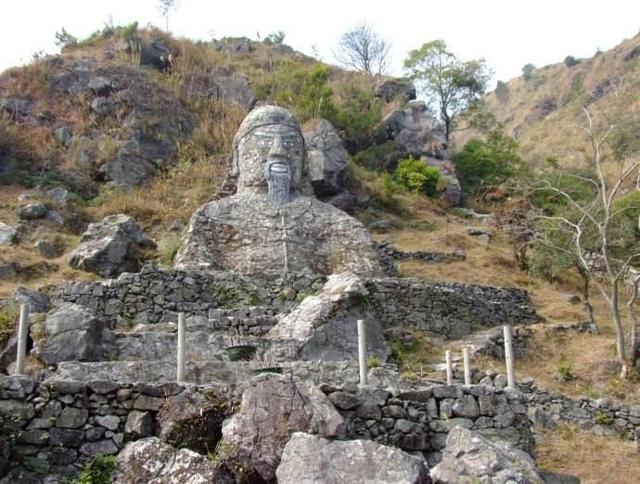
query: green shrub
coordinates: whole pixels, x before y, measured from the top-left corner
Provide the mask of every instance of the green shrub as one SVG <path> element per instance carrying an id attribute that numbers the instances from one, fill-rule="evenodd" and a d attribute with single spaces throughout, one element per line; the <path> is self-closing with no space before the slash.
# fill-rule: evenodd
<path id="1" fill-rule="evenodd" d="M 563 358 L 559 366 L 557 371 L 558 375 L 558 379 L 563 382 L 567 382 L 571 381 L 575 379 L 575 377 L 572 372 L 572 366 L 570 362 L 565 358 Z"/>
<path id="2" fill-rule="evenodd" d="M 454 158 L 456 173 L 465 194 L 471 195 L 494 188 L 522 170 L 523 164 L 518 152 L 518 144 L 514 139 L 504 135 L 498 131 L 492 131 L 485 140 L 473 139 L 466 143 L 462 151 L 456 154 Z"/>
<path id="3" fill-rule="evenodd" d="M 566 56 L 564 60 L 564 64 L 568 67 L 572 67 L 579 64 L 581 61 L 577 59 L 573 56 L 569 55 L 570 56 Z"/>
<path id="4" fill-rule="evenodd" d="M 598 411 L 594 417 L 594 421 L 598 424 L 603 425 L 609 425 L 613 423 L 613 417 L 608 413 L 604 411 L 600 410 L 601 411 Z"/>
<path id="5" fill-rule="evenodd" d="M 345 95 L 347 101 L 338 107 L 333 116 L 328 120 L 337 128 L 343 132 L 345 148 L 351 153 L 355 153 L 370 145 L 375 127 L 382 117 L 382 104 L 380 99 L 373 96 L 373 93 L 365 91 L 355 86 L 351 86 L 347 88 Z"/>
<path id="6" fill-rule="evenodd" d="M 393 171 L 397 166 L 398 161 L 402 156 L 398 146 L 394 141 L 389 141 L 379 145 L 375 145 L 357 153 L 353 157 L 353 161 L 357 164 L 364 167 L 379 171 Z"/>
<path id="7" fill-rule="evenodd" d="M 112 475 L 116 469 L 116 458 L 113 456 L 101 455 L 97 455 L 86 462 L 84 466 L 77 476 L 72 482 L 74 484 L 110 484 L 112 481 Z"/>
<path id="8" fill-rule="evenodd" d="M 381 366 L 381 362 L 379 358 L 376 356 L 369 356 L 368 359 L 368 368 L 377 368 Z"/>
<path id="9" fill-rule="evenodd" d="M 526 82 L 532 78 L 533 72 L 535 70 L 535 66 L 533 64 L 529 63 L 522 67 L 522 76 Z"/>
<path id="10" fill-rule="evenodd" d="M 439 170 L 437 168 L 428 166 L 421 160 L 410 157 L 399 162 L 394 174 L 394 179 L 400 184 L 408 190 L 412 192 L 420 192 L 424 193 L 428 196 L 433 197 L 437 195 L 438 191 Z"/>
<path id="11" fill-rule="evenodd" d="M 301 123 L 313 118 L 334 119 L 337 109 L 332 98 L 333 91 L 328 85 L 330 71 L 329 67 L 321 64 L 303 65 L 288 59 L 279 63 L 278 67 L 274 73 L 265 81 L 256 86 L 256 99 L 267 99 L 293 111 Z"/>

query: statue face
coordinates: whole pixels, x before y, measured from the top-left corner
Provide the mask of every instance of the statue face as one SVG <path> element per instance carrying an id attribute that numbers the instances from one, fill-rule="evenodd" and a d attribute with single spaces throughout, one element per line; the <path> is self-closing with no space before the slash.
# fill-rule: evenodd
<path id="1" fill-rule="evenodd" d="M 297 188 L 300 184 L 304 155 L 304 142 L 299 131 L 291 126 L 272 124 L 256 128 L 240 141 L 238 148 L 238 192 L 248 189 L 255 193 L 275 193 L 274 190 L 280 192 L 286 188 L 286 197 L 288 202 L 289 187 Z"/>

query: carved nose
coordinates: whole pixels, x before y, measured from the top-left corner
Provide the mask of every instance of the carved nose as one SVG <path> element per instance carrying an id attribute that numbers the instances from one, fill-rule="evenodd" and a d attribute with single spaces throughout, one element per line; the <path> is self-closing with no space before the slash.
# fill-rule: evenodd
<path id="1" fill-rule="evenodd" d="M 284 145 L 280 136 L 276 135 L 273 140 L 269 154 L 271 157 L 278 156 L 286 156 L 286 153 L 284 149 Z"/>

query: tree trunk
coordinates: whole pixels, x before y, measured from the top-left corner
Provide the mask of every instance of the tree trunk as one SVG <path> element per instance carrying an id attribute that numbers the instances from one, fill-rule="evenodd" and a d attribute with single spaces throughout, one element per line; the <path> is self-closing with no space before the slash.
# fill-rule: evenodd
<path id="1" fill-rule="evenodd" d="M 629 363 L 632 369 L 637 370 L 637 364 L 640 357 L 640 322 L 636 310 L 636 304 L 638 297 L 638 293 L 640 281 L 640 277 L 633 280 L 631 291 L 631 294 L 627 303 L 627 307 L 631 323 L 629 342 L 629 353 L 628 357 Z"/>
<path id="2" fill-rule="evenodd" d="M 616 337 L 616 351 L 618 359 L 621 365 L 620 377 L 625 378 L 628 376 L 629 372 L 626 355 L 625 340 L 625 336 L 620 314 L 619 301 L 619 283 L 616 279 L 612 284 L 612 290 L 611 297 L 609 301 Z"/>
<path id="3" fill-rule="evenodd" d="M 590 278 L 588 272 L 583 268 L 581 264 L 575 264 L 582 278 L 583 282 L 582 294 L 584 302 L 584 307 L 587 314 L 590 325 L 590 329 L 591 333 L 595 334 L 599 334 L 599 332 L 595 318 L 594 314 L 593 307 L 590 301 Z"/>

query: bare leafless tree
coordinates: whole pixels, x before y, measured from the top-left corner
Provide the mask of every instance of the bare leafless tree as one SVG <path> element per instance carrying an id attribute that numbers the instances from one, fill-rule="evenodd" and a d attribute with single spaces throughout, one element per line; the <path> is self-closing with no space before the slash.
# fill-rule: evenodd
<path id="1" fill-rule="evenodd" d="M 158 0 L 158 9 L 163 17 L 165 18 L 165 31 L 169 31 L 168 24 L 169 26 L 169 13 L 176 10 L 179 5 L 179 0 Z"/>
<path id="2" fill-rule="evenodd" d="M 617 203 L 623 194 L 623 188 L 634 183 L 636 190 L 640 189 L 640 161 L 629 162 L 624 160 L 617 161 L 617 167 L 606 166 L 603 150 L 608 138 L 616 127 L 610 124 L 605 130 L 598 130 L 588 110 L 583 108 L 587 124 L 581 127 L 589 142 L 592 150 L 591 165 L 596 175 L 594 179 L 575 175 L 571 175 L 582 182 L 592 186 L 594 196 L 586 201 L 579 201 L 567 191 L 548 182 L 543 183 L 541 189 L 550 190 L 566 200 L 567 206 L 571 208 L 574 216 L 565 216 L 538 214 L 538 218 L 559 223 L 570 235 L 573 246 L 569 248 L 558 247 L 558 250 L 569 250 L 575 255 L 581 274 L 590 280 L 608 304 L 616 336 L 616 353 L 621 366 L 621 377 L 627 377 L 638 359 L 638 322 L 635 310 L 640 279 L 633 266 L 640 264 L 640 251 L 632 249 L 622 260 L 615 257 L 616 241 L 611 240 L 616 219 L 632 207 Z M 625 344 L 625 333 L 621 312 L 621 307 L 624 296 L 621 290 L 627 280 L 631 288 L 626 304 L 631 322 L 629 345 Z M 602 274 L 594 261 L 589 259 L 589 252 L 586 248 L 588 238 L 594 238 L 598 261 L 602 266 Z"/>
<path id="3" fill-rule="evenodd" d="M 382 37 L 368 24 L 364 22 L 354 27 L 342 35 L 334 55 L 340 63 L 349 68 L 364 72 L 370 75 L 377 75 L 384 74 L 388 68 L 389 56 L 391 46 L 390 42 Z"/>

